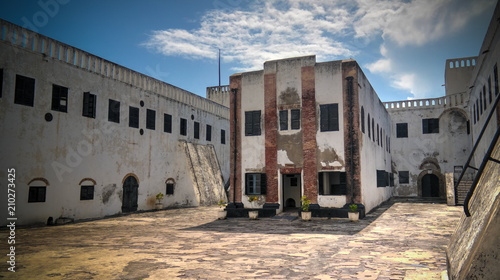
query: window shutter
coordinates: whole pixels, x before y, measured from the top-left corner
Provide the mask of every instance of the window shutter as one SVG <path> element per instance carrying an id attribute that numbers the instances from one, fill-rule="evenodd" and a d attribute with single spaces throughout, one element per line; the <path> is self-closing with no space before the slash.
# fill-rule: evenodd
<path id="1" fill-rule="evenodd" d="M 300 109 L 292 109 L 291 112 L 291 129 L 295 130 L 296 129 L 300 129 Z"/>
<path id="2" fill-rule="evenodd" d="M 245 174 L 245 195 L 248 195 L 249 191 L 248 188 L 249 190 L 249 176 L 251 176 L 251 174 Z"/>
<path id="3" fill-rule="evenodd" d="M 281 110 L 283 111 L 279 111 L 279 118 L 280 126 L 280 130 L 287 130 L 288 128 L 288 111 L 286 110 Z"/>
<path id="4" fill-rule="evenodd" d="M 267 178 L 266 173 L 262 173 L 260 174 L 261 176 L 261 194 L 263 195 L 267 194 Z"/>
<path id="5" fill-rule="evenodd" d="M 328 127 L 328 115 L 327 106 L 325 105 L 320 105 L 320 130 L 323 131 L 327 131 Z"/>
<path id="6" fill-rule="evenodd" d="M 330 107 L 331 107 L 329 111 L 329 127 L 331 131 L 337 131 L 339 130 L 338 111 L 338 104 L 331 104 Z"/>
<path id="7" fill-rule="evenodd" d="M 325 173 L 321 172 L 319 173 L 318 174 L 318 187 L 319 187 L 318 191 L 319 195 L 324 195 L 324 174 Z"/>
<path id="8" fill-rule="evenodd" d="M 245 112 L 245 135 L 247 136 L 252 135 L 252 119 L 253 115 L 252 112 Z"/>
<path id="9" fill-rule="evenodd" d="M 424 134 L 427 134 L 429 130 L 428 120 L 427 119 L 423 119 L 422 121 L 423 131 Z"/>
<path id="10" fill-rule="evenodd" d="M 261 112 L 260 110 L 258 111 L 254 111 L 253 114 L 253 135 L 261 135 L 261 126 L 260 128 L 261 122 Z"/>

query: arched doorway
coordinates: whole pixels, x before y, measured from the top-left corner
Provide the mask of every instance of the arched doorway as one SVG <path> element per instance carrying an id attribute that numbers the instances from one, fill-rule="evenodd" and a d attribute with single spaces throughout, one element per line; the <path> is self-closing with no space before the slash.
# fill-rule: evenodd
<path id="1" fill-rule="evenodd" d="M 137 180 L 134 176 L 129 176 L 124 180 L 123 187 L 122 210 L 122 212 L 130 212 L 137 211 L 138 203 L 137 205 L 138 199 L 138 185 L 139 187 Z"/>
<path id="2" fill-rule="evenodd" d="M 432 174 L 427 174 L 422 177 L 421 181 L 422 191 L 422 197 L 438 197 L 440 196 L 439 189 L 439 179 L 436 175 Z"/>

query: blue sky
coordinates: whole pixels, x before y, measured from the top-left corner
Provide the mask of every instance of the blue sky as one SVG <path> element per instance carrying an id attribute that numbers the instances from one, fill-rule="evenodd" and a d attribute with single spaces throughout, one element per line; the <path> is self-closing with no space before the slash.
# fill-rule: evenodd
<path id="1" fill-rule="evenodd" d="M 14 1 L 0 0 L 0 17 L 134 70 L 146 74 L 205 97 L 205 87 L 218 85 L 218 48 L 222 53 L 222 85 L 227 84 L 232 73 L 261 69 L 266 60 L 315 54 L 318 62 L 350 58 L 356 59 L 382 101 L 389 101 L 444 96 L 444 70 L 446 58 L 477 56 L 496 4 L 494 0 L 270 0 L 195 0 L 173 1 L 148 0 L 136 1 L 127 0 L 113 1 L 41 0 L 37 1 L 19 0 Z"/>

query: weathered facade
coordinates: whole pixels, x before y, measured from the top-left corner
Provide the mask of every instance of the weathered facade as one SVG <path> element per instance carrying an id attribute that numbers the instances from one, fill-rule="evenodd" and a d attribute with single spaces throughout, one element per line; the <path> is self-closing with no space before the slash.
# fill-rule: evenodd
<path id="1" fill-rule="evenodd" d="M 0 185 L 6 190 L 8 169 L 15 168 L 15 200 L 17 224 L 43 223 L 63 217 L 73 219 L 95 218 L 130 211 L 154 209 L 158 192 L 164 194 L 163 207 L 192 206 L 216 203 L 225 196 L 223 186 L 229 177 L 229 114 L 227 107 L 70 46 L 4 21 L 0 21 L 0 134 Z M 1 224 L 6 223 L 7 207 L 1 211 Z M 7 201 L 7 190 L 0 194 L 1 201 Z"/>
<path id="2" fill-rule="evenodd" d="M 247 197 L 258 196 L 259 208 L 282 211 L 289 207 L 299 207 L 302 194 L 311 200 L 311 207 L 320 215 L 329 209 L 340 208 L 351 202 L 362 205 L 368 211 L 393 195 L 390 149 L 390 118 L 385 108 L 354 59 L 317 63 L 314 56 L 309 56 L 265 62 L 263 71 L 236 74 L 230 77 L 231 98 L 230 103 L 231 120 L 236 120 L 231 127 L 231 148 L 232 158 L 231 181 L 236 188 L 229 197 L 235 203 L 229 207 L 250 207 Z"/>

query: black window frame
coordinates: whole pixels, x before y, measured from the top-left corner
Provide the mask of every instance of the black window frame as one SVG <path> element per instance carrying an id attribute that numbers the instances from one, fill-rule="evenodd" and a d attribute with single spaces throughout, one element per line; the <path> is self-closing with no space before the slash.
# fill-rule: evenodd
<path id="1" fill-rule="evenodd" d="M 335 131 L 339 131 L 339 120 L 338 103 L 333 103 L 331 104 L 321 104 L 320 107 L 320 131 L 323 132 Z"/>
<path id="2" fill-rule="evenodd" d="M 51 110 L 61 112 L 67 113 L 68 101 L 68 92 L 70 90 L 66 87 L 53 84 L 52 91 L 52 95 Z M 65 104 L 60 104 L 63 100 Z"/>
<path id="3" fill-rule="evenodd" d="M 146 129 L 155 130 L 156 126 L 156 111 L 151 109 L 147 109 L 146 112 Z"/>
<path id="4" fill-rule="evenodd" d="M 97 97 L 96 95 L 89 92 L 84 92 L 83 95 L 82 115 L 82 116 L 95 119 L 96 115 L 96 103 Z"/>
<path id="5" fill-rule="evenodd" d="M 193 130 L 194 134 L 194 139 L 200 139 L 200 123 L 195 121 L 193 126 L 194 132 Z"/>
<path id="6" fill-rule="evenodd" d="M 400 184 L 409 184 L 409 180 L 410 178 L 409 179 L 410 174 L 409 176 L 409 171 L 398 171 L 399 183 Z"/>
<path id="7" fill-rule="evenodd" d="M 93 185 L 81 185 L 80 192 L 80 200 L 94 200 L 94 194 L 95 186 Z"/>
<path id="8" fill-rule="evenodd" d="M 439 132 L 439 118 L 428 118 L 426 119 L 422 119 L 422 133 L 425 134 L 438 134 Z"/>
<path id="9" fill-rule="evenodd" d="M 397 138 L 408 138 L 408 123 L 397 123 L 396 126 L 396 133 Z"/>
<path id="10" fill-rule="evenodd" d="M 120 123 L 120 101 L 109 99 L 108 104 L 108 121 L 116 123 Z M 115 109 L 118 108 L 117 110 Z"/>
<path id="11" fill-rule="evenodd" d="M 318 172 L 318 194 L 321 195 L 333 195 L 331 196 L 347 195 L 347 173 L 345 172 L 333 171 L 334 172 L 331 171 L 327 172 Z M 328 173 L 328 176 L 334 175 L 338 175 L 339 179 L 339 184 L 330 184 L 330 186 L 325 186 L 324 177 L 323 177 L 325 173 Z M 325 187 L 328 190 L 325 194 Z"/>
<path id="12" fill-rule="evenodd" d="M 165 194 L 168 195 L 173 195 L 174 193 L 175 185 L 176 184 L 172 182 L 168 182 L 166 183 L 166 187 Z"/>
<path id="13" fill-rule="evenodd" d="M 138 107 L 130 106 L 129 107 L 129 127 L 135 128 L 139 128 L 140 113 L 140 109 Z"/>
<path id="14" fill-rule="evenodd" d="M 226 144 L 226 131 L 223 129 L 221 129 L 221 144 Z"/>
<path id="15" fill-rule="evenodd" d="M 163 117 L 164 122 L 164 126 L 163 131 L 166 133 L 172 133 L 172 115 L 164 113 L 164 119 Z"/>
<path id="16" fill-rule="evenodd" d="M 16 75 L 15 91 L 14 102 L 16 104 L 32 107 L 34 107 L 35 87 L 36 79 L 20 75 Z"/>
<path id="17" fill-rule="evenodd" d="M 29 186 L 28 203 L 33 203 L 46 202 L 46 186 Z"/>
<path id="18" fill-rule="evenodd" d="M 246 111 L 245 114 L 245 136 L 257 136 L 261 135 L 261 110 L 255 110 L 253 111 Z"/>
<path id="19" fill-rule="evenodd" d="M 291 130 L 298 130 L 300 129 L 301 117 L 301 110 L 299 109 L 291 109 Z"/>
<path id="20" fill-rule="evenodd" d="M 208 124 L 206 126 L 206 141 L 212 141 L 212 126 Z"/>
<path id="21" fill-rule="evenodd" d="M 187 136 L 187 119 L 183 118 L 180 118 L 180 135 L 185 136 Z"/>
<path id="22" fill-rule="evenodd" d="M 364 108 L 362 105 L 361 108 L 360 114 L 361 120 L 361 127 L 362 133 L 365 133 L 365 119 L 364 114 L 365 116 Z"/>
<path id="23" fill-rule="evenodd" d="M 279 125 L 280 131 L 284 131 L 288 130 L 288 110 L 280 110 L 279 113 Z"/>
<path id="24" fill-rule="evenodd" d="M 266 173 L 245 173 L 245 194 L 248 195 L 263 195 L 267 194 L 267 180 Z M 251 186 L 250 186 L 249 182 L 254 182 L 256 183 Z M 257 185 L 257 177 L 260 184 L 259 186 L 258 187 Z M 261 188 L 260 189 L 260 191 L 257 191 L 257 187 Z M 254 187 L 256 188 L 252 191 L 250 189 Z"/>
<path id="25" fill-rule="evenodd" d="M 376 170 L 377 178 L 377 187 L 384 187 L 388 186 L 388 172 L 387 172 L 384 170 Z"/>

